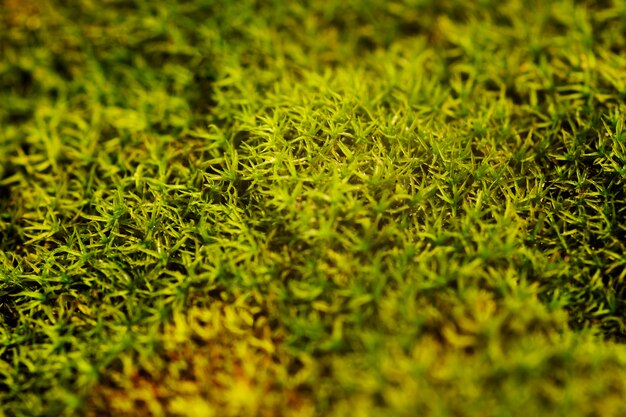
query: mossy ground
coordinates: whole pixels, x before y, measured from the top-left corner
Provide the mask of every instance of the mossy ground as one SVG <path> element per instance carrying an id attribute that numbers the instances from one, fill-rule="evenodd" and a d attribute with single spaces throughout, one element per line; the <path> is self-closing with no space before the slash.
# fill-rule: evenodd
<path id="1" fill-rule="evenodd" d="M 626 129 L 626 1 L 416 0 L 241 1 L 181 0 L 0 0 L 0 416 L 114 415 L 263 416 L 626 416 Z"/>

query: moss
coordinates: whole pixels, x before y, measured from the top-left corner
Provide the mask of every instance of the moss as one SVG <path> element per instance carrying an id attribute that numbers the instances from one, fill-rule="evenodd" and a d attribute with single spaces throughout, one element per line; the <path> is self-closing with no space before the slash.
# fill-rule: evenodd
<path id="1" fill-rule="evenodd" d="M 626 318 L 624 314 L 626 146 L 624 128 L 625 64 L 623 56 L 624 2 L 418 1 L 221 2 L 188 0 L 149 1 L 83 0 L 70 7 L 57 0 L 21 1 L 0 2 L 0 381 L 1 415 L 269 415 L 508 416 L 523 412 L 540 415 L 624 415 Z"/>

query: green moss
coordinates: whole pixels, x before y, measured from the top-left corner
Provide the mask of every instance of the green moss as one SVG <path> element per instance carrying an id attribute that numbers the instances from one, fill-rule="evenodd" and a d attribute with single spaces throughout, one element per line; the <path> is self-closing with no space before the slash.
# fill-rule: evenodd
<path id="1" fill-rule="evenodd" d="M 532 415 L 623 416 L 626 391 L 626 285 L 626 134 L 624 130 L 626 2 L 616 0 L 597 3 L 570 1 L 317 1 L 313 2 L 82 0 L 70 7 L 59 1 L 0 1 L 0 393 L 4 415 L 237 415 L 508 416 L 524 412 Z"/>

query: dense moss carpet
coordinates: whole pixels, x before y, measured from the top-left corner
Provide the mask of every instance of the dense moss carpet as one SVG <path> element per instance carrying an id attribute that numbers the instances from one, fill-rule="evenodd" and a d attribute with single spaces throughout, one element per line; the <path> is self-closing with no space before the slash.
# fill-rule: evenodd
<path id="1" fill-rule="evenodd" d="M 626 1 L 329 0 L 323 1 L 246 0 L 0 0 L 0 417 L 11 416 L 537 416 L 626 416 L 626 104 Z"/>

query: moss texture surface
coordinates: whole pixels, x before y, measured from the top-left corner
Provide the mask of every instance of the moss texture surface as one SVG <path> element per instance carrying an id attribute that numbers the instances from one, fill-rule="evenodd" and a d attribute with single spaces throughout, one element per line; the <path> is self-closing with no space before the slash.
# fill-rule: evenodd
<path id="1" fill-rule="evenodd" d="M 0 416 L 515 416 L 626 416 L 626 104 L 626 1 L 416 0 L 238 1 L 182 0 L 0 0 Z"/>

